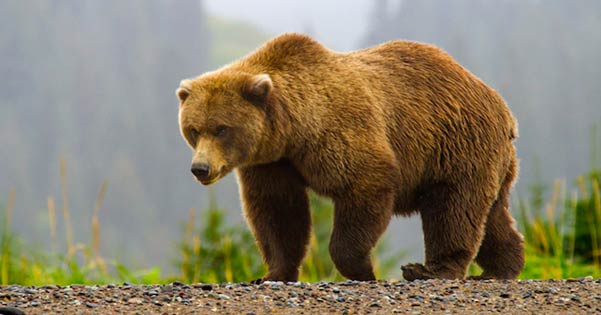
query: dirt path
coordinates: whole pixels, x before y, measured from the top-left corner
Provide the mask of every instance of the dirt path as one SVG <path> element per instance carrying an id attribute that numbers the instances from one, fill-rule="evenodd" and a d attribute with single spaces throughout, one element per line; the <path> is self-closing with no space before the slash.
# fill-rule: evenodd
<path id="1" fill-rule="evenodd" d="M 338 283 L 289 283 L 269 282 L 259 285 L 251 285 L 243 283 L 214 285 L 204 284 L 187 285 L 181 284 L 141 286 L 137 285 L 80 286 L 76 285 L 64 287 L 53 286 L 35 287 L 7 286 L 0 287 L 0 313 L 12 314 L 9 308 L 2 312 L 2 307 L 15 307 L 11 311 L 18 315 L 20 310 L 27 314 L 233 314 L 237 315 L 268 314 L 426 314 L 434 313 L 451 314 L 482 314 L 491 313 L 516 314 L 601 314 L 601 279 L 584 278 L 580 279 L 553 281 L 460 281 L 437 280 L 406 282 L 358 282 L 350 281 Z"/>

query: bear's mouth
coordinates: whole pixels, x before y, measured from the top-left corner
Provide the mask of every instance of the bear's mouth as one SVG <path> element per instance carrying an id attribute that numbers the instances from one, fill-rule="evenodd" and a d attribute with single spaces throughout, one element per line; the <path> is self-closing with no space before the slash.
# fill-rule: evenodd
<path id="1" fill-rule="evenodd" d="M 218 175 L 211 178 L 201 180 L 201 179 L 196 178 L 196 180 L 202 184 L 204 186 L 208 186 L 215 183 L 216 182 L 222 177 Z"/>
<path id="2" fill-rule="evenodd" d="M 210 178 L 206 178 L 200 179 L 196 177 L 193 177 L 204 186 L 208 186 L 213 184 L 218 181 L 225 176 L 229 172 L 229 168 L 223 167 L 221 167 L 215 172 L 211 174 Z"/>
<path id="3" fill-rule="evenodd" d="M 199 181 L 202 185 L 207 186 L 212 184 L 217 181 L 215 180 L 217 179 L 211 179 L 209 180 L 199 180 Z"/>

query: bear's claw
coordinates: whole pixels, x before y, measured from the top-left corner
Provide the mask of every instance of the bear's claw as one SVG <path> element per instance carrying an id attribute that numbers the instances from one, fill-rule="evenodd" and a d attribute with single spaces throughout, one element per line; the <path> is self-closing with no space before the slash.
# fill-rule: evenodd
<path id="1" fill-rule="evenodd" d="M 264 282 L 264 279 L 262 278 L 260 278 L 258 279 L 253 280 L 249 283 L 253 285 L 258 285 Z"/>
<path id="2" fill-rule="evenodd" d="M 423 265 L 418 263 L 412 263 L 401 267 L 403 274 L 404 279 L 408 281 L 419 280 L 423 280 L 436 278 L 436 276 Z"/>

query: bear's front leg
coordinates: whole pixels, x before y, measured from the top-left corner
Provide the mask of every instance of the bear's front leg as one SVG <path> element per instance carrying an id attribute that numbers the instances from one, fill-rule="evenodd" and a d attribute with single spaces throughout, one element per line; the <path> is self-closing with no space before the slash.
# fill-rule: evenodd
<path id="1" fill-rule="evenodd" d="M 347 196 L 335 199 L 334 225 L 329 247 L 331 257 L 339 272 L 348 279 L 364 281 L 375 280 L 370 255 L 371 251 L 381 236 L 385 231 L 391 219 L 393 210 L 393 192 L 383 189 L 356 190 L 352 196 Z"/>
<path id="2" fill-rule="evenodd" d="M 244 212 L 248 223 L 255 237 L 264 260 L 268 267 L 268 272 L 259 282 L 264 280 L 297 282 L 301 262 L 305 255 L 310 236 L 311 222 L 308 197 L 303 179 L 298 173 L 288 162 L 280 161 L 280 162 L 243 168 L 238 170 L 239 181 Z"/>

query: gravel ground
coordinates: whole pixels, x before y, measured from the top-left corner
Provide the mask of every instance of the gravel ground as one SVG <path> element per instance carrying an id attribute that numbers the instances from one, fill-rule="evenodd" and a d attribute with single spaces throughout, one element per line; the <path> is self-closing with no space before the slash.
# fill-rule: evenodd
<path id="1" fill-rule="evenodd" d="M 597 280 L 588 277 L 580 279 L 537 281 L 498 281 L 436 280 L 405 282 L 363 282 L 349 281 L 337 283 L 294 283 L 268 282 L 258 285 L 244 283 L 211 285 L 207 284 L 185 285 L 177 282 L 169 285 L 119 285 L 91 286 L 75 285 L 63 287 L 55 286 L 32 287 L 12 286 L 0 286 L 0 314 L 60 314 L 234 314 L 238 315 L 279 314 L 427 314 L 435 313 L 447 314 L 482 314 L 491 313 L 516 314 L 601 314 L 601 279 Z"/>

